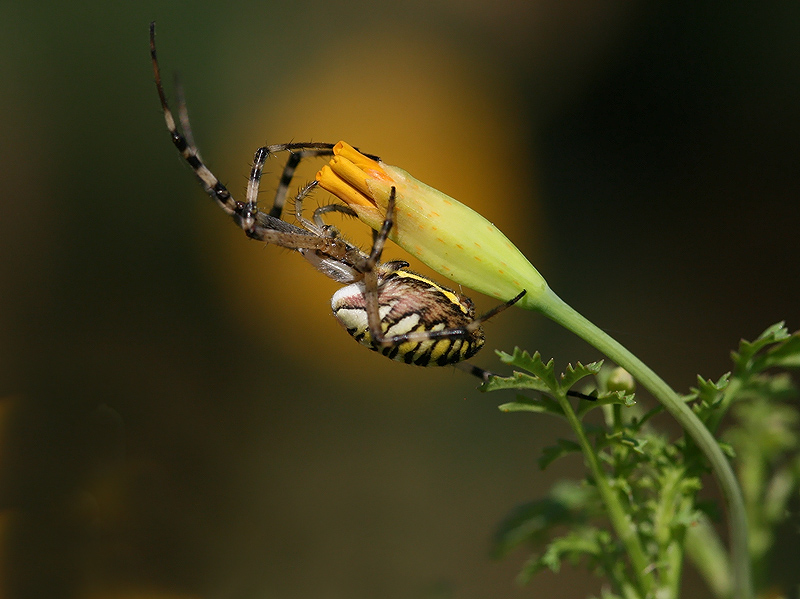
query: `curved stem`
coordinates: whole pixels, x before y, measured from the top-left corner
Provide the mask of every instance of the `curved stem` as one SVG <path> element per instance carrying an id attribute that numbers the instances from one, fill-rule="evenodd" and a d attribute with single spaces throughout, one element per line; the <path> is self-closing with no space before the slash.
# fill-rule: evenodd
<path id="1" fill-rule="evenodd" d="M 541 296 L 537 310 L 584 339 L 630 373 L 643 386 L 671 413 L 693 439 L 708 460 L 726 499 L 731 542 L 731 558 L 734 581 L 733 589 L 737 599 L 749 599 L 753 597 L 748 541 L 747 518 L 742 493 L 730 464 L 710 432 L 676 393 L 646 365 L 622 345 L 592 323 L 558 297 L 551 289 Z"/>

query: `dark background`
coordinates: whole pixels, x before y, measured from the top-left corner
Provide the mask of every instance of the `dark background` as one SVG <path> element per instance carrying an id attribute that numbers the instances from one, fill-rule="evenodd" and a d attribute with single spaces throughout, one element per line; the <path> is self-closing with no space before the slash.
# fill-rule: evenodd
<path id="1" fill-rule="evenodd" d="M 200 148 L 214 172 L 241 197 L 253 151 L 263 142 L 348 140 L 478 209 L 516 241 L 562 297 L 630 348 L 681 392 L 700 374 L 715 378 L 729 368 L 728 351 L 780 319 L 798 327 L 797 237 L 800 140 L 800 7 L 797 3 L 629 2 L 486 2 L 455 0 L 407 2 L 87 2 L 4 2 L 1 6 L 0 176 L 3 190 L 0 244 L 0 423 L 3 433 L 0 478 L 3 597 L 225 597 L 236 598 L 583 597 L 600 583 L 568 572 L 541 575 L 529 588 L 512 583 L 524 554 L 496 563 L 487 558 L 492 528 L 512 506 L 543 494 L 555 479 L 582 475 L 579 458 L 540 472 L 535 461 L 542 447 L 568 432 L 541 417 L 499 414 L 495 406 L 511 396 L 481 395 L 468 377 L 448 369 L 419 369 L 392 363 L 354 344 L 331 316 L 327 299 L 337 287 L 288 251 L 249 242 L 204 195 L 168 140 L 154 89 L 147 45 L 147 22 L 157 19 L 159 49 L 169 95 L 175 97 L 170 74 L 180 70 Z M 488 326 L 488 346 L 475 363 L 500 369 L 491 349 L 522 346 L 564 364 L 601 358 L 594 349 L 533 313 L 510 310 Z M 275 161 L 263 181 L 273 188 L 280 167 Z M 796 540 L 784 559 L 796 562 Z M 475 297 L 482 310 L 494 301 Z M 784 582 L 797 586 L 796 570 Z"/>

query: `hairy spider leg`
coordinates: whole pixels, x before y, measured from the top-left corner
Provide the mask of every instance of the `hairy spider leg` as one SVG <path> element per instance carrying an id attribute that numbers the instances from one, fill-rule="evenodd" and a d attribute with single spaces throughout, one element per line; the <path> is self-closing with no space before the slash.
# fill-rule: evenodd
<path id="1" fill-rule="evenodd" d="M 313 221 L 316 225 L 330 230 L 333 227 L 322 220 L 323 215 L 332 212 L 338 212 L 353 217 L 357 218 L 357 214 L 354 210 L 347 206 L 342 204 L 329 204 L 318 207 L 313 214 Z"/>
<path id="2" fill-rule="evenodd" d="M 333 145 L 324 149 L 305 149 L 290 153 L 280 179 L 272 207 L 269 213 L 272 217 L 281 218 L 283 210 L 290 186 L 292 182 L 296 168 L 303 159 L 309 157 L 314 157 L 329 156 L 333 154 L 332 149 Z M 329 144 L 324 145 L 329 146 Z"/>
<path id="3" fill-rule="evenodd" d="M 307 142 L 300 143 L 279 144 L 261 147 L 257 150 L 250 176 L 251 183 L 255 180 L 256 187 L 263 171 L 263 167 L 270 154 L 285 151 L 289 151 L 289 156 L 283 170 L 269 215 L 276 218 L 281 218 L 290 186 L 293 180 L 295 172 L 300 162 L 305 158 L 329 156 L 333 155 L 333 147 L 337 144 Z M 351 215 L 356 215 L 352 210 L 346 211 L 342 205 L 330 204 L 339 208 L 330 208 Z M 379 157 L 369 154 L 364 155 L 378 162 Z M 250 200 L 250 193 L 248 193 L 248 203 Z"/>
<path id="4" fill-rule="evenodd" d="M 265 163 L 271 155 L 281 152 L 289 152 L 289 156 L 281 176 L 272 207 L 268 214 L 274 218 L 281 218 L 289 188 L 292 182 L 296 168 L 303 158 L 329 156 L 333 154 L 332 148 L 335 144 L 316 142 L 298 143 L 276 144 L 261 147 L 256 150 L 249 178 L 246 201 L 251 210 L 256 209 L 258 190 Z"/>
<path id="5" fill-rule="evenodd" d="M 332 256 L 342 255 L 345 251 L 344 246 L 337 240 L 325 237 L 319 237 L 263 212 L 259 212 L 254 198 L 250 198 L 246 204 L 235 200 L 227 189 L 202 161 L 196 146 L 177 128 L 176 121 L 168 104 L 162 83 L 155 45 L 155 22 L 150 23 L 150 50 L 156 85 L 166 124 L 173 143 L 183 158 L 192 168 L 203 188 L 249 237 L 265 242 L 293 249 L 305 248 L 318 250 Z M 299 144 L 280 144 L 259 149 L 267 153 L 313 148 L 326 149 L 332 144 Z M 188 125 L 188 113 L 182 101 L 180 117 L 184 125 Z M 186 129 L 191 137 L 191 126 Z"/>

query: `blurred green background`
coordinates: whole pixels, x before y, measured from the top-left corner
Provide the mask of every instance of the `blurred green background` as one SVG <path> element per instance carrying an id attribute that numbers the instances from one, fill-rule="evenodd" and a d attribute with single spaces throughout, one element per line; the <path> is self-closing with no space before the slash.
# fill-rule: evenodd
<path id="1" fill-rule="evenodd" d="M 253 598 L 583 597 L 600 583 L 571 572 L 540 576 L 531 588 L 512 583 L 524 554 L 497 564 L 487 557 L 492 528 L 512 506 L 540 495 L 559 477 L 582 475 L 579 458 L 540 473 L 535 461 L 541 449 L 566 432 L 542 418 L 500 414 L 495 406 L 509 397 L 481 395 L 470 378 L 449 369 L 420 369 L 392 363 L 354 344 L 330 315 L 328 300 L 336 287 L 291 252 L 250 242 L 205 196 L 169 142 L 153 85 L 146 28 L 154 18 L 168 94 L 174 98 L 171 73 L 180 71 L 202 156 L 236 196 L 242 196 L 254 149 L 265 142 L 347 140 L 480 210 L 521 247 L 563 298 L 638 354 L 678 390 L 687 390 L 698 372 L 714 378 L 729 368 L 728 351 L 780 319 L 799 325 L 797 264 L 800 173 L 800 3 L 764 2 L 749 7 L 709 2 L 573 2 L 438 0 L 403 2 L 53 2 L 0 2 L 0 89 L 2 209 L 0 220 L 0 366 L 2 598 L 206 597 Z M 512 309 L 487 326 L 488 347 L 474 362 L 499 369 L 491 348 L 538 350 L 560 362 L 599 359 L 598 352 L 536 315 Z M 788 530 L 786 561 L 776 580 L 796 585 L 797 530 Z M 273 162 L 263 188 L 273 189 L 281 166 Z M 495 303 L 476 296 L 480 310 Z"/>

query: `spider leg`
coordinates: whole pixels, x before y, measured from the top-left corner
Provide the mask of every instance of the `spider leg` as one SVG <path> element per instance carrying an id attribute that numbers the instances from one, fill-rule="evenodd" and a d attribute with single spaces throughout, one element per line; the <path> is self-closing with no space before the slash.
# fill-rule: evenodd
<path id="1" fill-rule="evenodd" d="M 316 142 L 289 143 L 264 146 L 257 151 L 248 185 L 247 204 L 237 202 L 226 188 L 204 163 L 195 144 L 182 89 L 178 83 L 178 111 L 180 130 L 169 106 L 163 86 L 156 50 L 155 37 L 155 22 L 150 22 L 150 50 L 155 82 L 166 124 L 173 143 L 181 155 L 191 167 L 204 189 L 228 215 L 232 217 L 248 236 L 270 243 L 292 247 L 299 239 L 284 239 L 290 246 L 280 242 L 280 238 L 270 234 L 271 227 L 265 224 L 273 221 L 264 218 L 257 209 L 257 192 L 264 164 L 269 155 L 281 152 L 290 152 L 289 157 L 285 166 L 272 208 L 267 216 L 280 220 L 288 189 L 296 168 L 302 158 L 332 155 L 335 144 Z M 300 247 L 310 247 L 306 239 Z M 378 161 L 378 156 L 366 155 Z"/>
<path id="2" fill-rule="evenodd" d="M 269 215 L 275 218 L 281 218 L 288 191 L 298 165 L 303 158 L 313 156 L 328 156 L 333 154 L 333 143 L 301 143 L 276 144 L 259 148 L 256 152 L 248 183 L 247 200 L 248 205 L 252 210 L 257 204 L 257 192 L 264 165 L 270 155 L 285 151 L 290 153 L 283 171 Z"/>
<path id="3" fill-rule="evenodd" d="M 336 229 L 323 223 L 321 226 L 305 218 L 303 214 L 303 200 L 317 185 L 317 181 L 311 181 L 301 188 L 295 198 L 295 204 L 296 218 L 303 228 L 302 230 L 316 239 L 323 241 L 335 250 L 316 248 L 305 248 L 298 251 L 318 270 L 323 274 L 341 283 L 349 284 L 364 278 L 360 268 L 363 258 L 359 249 L 338 236 Z M 350 210 L 342 205 L 341 211 Z M 275 218 L 268 215 L 263 215 L 269 218 Z"/>
<path id="4" fill-rule="evenodd" d="M 299 143 L 277 144 L 261 147 L 256 153 L 248 184 L 247 201 L 252 210 L 257 204 L 257 196 L 251 189 L 257 190 L 263 170 L 264 165 L 269 156 L 281 152 L 290 152 L 284 168 L 269 215 L 275 218 L 281 218 L 290 186 L 292 182 L 297 167 L 303 158 L 327 156 L 333 155 L 333 148 L 335 144 L 310 142 Z M 338 208 L 328 208 L 351 215 L 356 214 L 344 206 L 338 204 Z M 315 215 L 315 222 L 320 226 L 325 226 Z"/>
<path id="5" fill-rule="evenodd" d="M 294 200 L 295 210 L 295 218 L 305 229 L 318 236 L 326 236 L 327 231 L 324 223 L 313 222 L 308 220 L 303 213 L 303 204 L 305 197 L 309 195 L 311 191 L 317 187 L 318 181 L 312 180 L 301 188 Z"/>
<path id="6" fill-rule="evenodd" d="M 291 153 L 288 158 L 283 172 L 281 176 L 272 207 L 269 213 L 272 217 L 281 218 L 283 209 L 290 185 L 292 181 L 295 171 L 302 158 L 301 153 Z"/>
<path id="7" fill-rule="evenodd" d="M 269 212 L 270 216 L 281 218 L 290 187 L 296 170 L 299 164 L 303 159 L 333 155 L 333 148 L 336 144 L 324 143 L 307 142 L 299 143 L 277 144 L 265 147 L 269 154 L 273 154 L 285 151 L 289 152 L 289 156 L 283 170 L 274 199 L 272 207 Z M 378 156 L 366 155 L 369 157 L 378 160 Z"/>
<path id="8" fill-rule="evenodd" d="M 473 320 L 467 328 L 469 331 L 473 331 L 479 327 L 485 322 L 516 303 L 526 295 L 527 291 L 523 289 L 517 296 L 495 307 Z"/>
<path id="9" fill-rule="evenodd" d="M 340 234 L 338 228 L 323 221 L 323 215 L 330 212 L 337 212 L 342 213 L 348 216 L 357 217 L 356 212 L 344 205 L 338 204 L 331 204 L 318 207 L 313 214 L 313 223 L 309 221 L 302 216 L 302 205 L 301 200 L 295 199 L 296 217 L 303 225 L 306 229 L 315 231 L 318 235 L 331 238 L 338 238 Z M 316 185 L 316 181 L 302 188 L 297 198 L 301 198 L 309 192 L 305 191 Z"/>
<path id="10" fill-rule="evenodd" d="M 340 204 L 329 204 L 317 208 L 313 214 L 313 220 L 316 225 L 320 227 L 330 227 L 323 221 L 322 216 L 330 212 L 338 212 L 353 217 L 357 217 L 357 213 L 347 206 Z"/>
<path id="11" fill-rule="evenodd" d="M 574 397 L 588 401 L 597 401 L 598 398 L 595 395 L 587 394 L 575 391 L 567 391 L 566 396 Z"/>
<path id="12" fill-rule="evenodd" d="M 483 382 L 487 382 L 492 376 L 498 376 L 497 374 L 471 364 L 467 362 L 461 362 L 454 364 L 454 367 L 459 369 L 482 380 Z"/>
<path id="13" fill-rule="evenodd" d="M 271 146 L 269 148 L 272 153 L 280 151 L 289 151 L 290 153 L 281 176 L 272 207 L 269 213 L 272 217 L 281 218 L 283 209 L 296 168 L 303 159 L 311 157 L 333 156 L 333 149 L 336 144 L 322 143 L 291 143 Z M 379 157 L 365 153 L 368 158 L 379 161 Z"/>
<path id="14" fill-rule="evenodd" d="M 292 151 L 289 155 L 278 185 L 272 207 L 269 214 L 277 218 L 281 218 L 283 209 L 295 171 L 300 162 L 305 158 L 312 157 L 329 156 L 333 154 L 332 148 L 334 144 L 320 144 L 325 147 L 317 149 L 308 148 L 297 151 Z"/>
<path id="15" fill-rule="evenodd" d="M 271 219 L 280 219 L 286 194 L 294 174 L 295 167 L 302 157 L 306 155 L 323 155 L 332 153 L 333 144 L 301 143 L 292 143 L 288 144 L 277 144 L 258 148 L 255 153 L 247 186 L 245 210 L 251 214 L 258 214 L 258 198 L 260 182 L 265 164 L 270 155 L 289 150 L 290 155 L 279 186 L 273 207 L 268 215 Z M 315 185 L 307 185 L 298 193 L 301 202 L 303 197 L 308 194 Z M 306 227 L 310 232 L 315 233 L 312 229 Z"/>
<path id="16" fill-rule="evenodd" d="M 178 107 L 178 118 L 181 126 L 181 130 L 189 146 L 194 148 L 198 158 L 202 162 L 201 158 L 193 137 L 183 86 L 177 72 L 174 77 L 174 84 Z"/>
<path id="17" fill-rule="evenodd" d="M 155 22 L 150 23 L 150 50 L 156 85 L 165 121 L 173 143 L 181 155 L 191 167 L 204 189 L 217 203 L 245 232 L 249 237 L 265 242 L 293 249 L 305 248 L 320 250 L 333 257 L 344 255 L 348 248 L 335 240 L 317 237 L 306 231 L 263 213 L 258 212 L 255 201 L 243 204 L 234 200 L 229 191 L 205 165 L 201 159 L 198 150 L 191 140 L 191 129 L 185 104 L 182 98 L 179 114 L 186 135 L 178 129 L 174 115 L 169 107 L 163 87 L 155 46 Z M 284 144 L 279 146 L 269 146 L 263 150 L 285 151 L 309 146 L 320 147 L 326 144 Z M 255 181 L 252 198 L 257 194 L 258 180 Z M 257 161 L 261 160 L 261 169 L 266 156 L 260 159 L 257 151 Z"/>
<path id="18" fill-rule="evenodd" d="M 364 265 L 365 270 L 373 271 L 379 262 L 385 243 L 388 238 L 389 233 L 394 225 L 394 218 L 396 195 L 396 188 L 392 185 L 388 201 L 386 213 L 383 224 L 373 242 L 373 246 L 369 256 Z"/>
<path id="19" fill-rule="evenodd" d="M 433 341 L 441 339 L 451 339 L 468 338 L 471 334 L 472 330 L 465 327 L 463 328 L 456 328 L 437 330 L 420 331 L 386 337 L 382 335 L 381 343 L 385 345 L 397 345 L 408 342 L 416 342 Z"/>
<path id="20" fill-rule="evenodd" d="M 295 168 L 302 158 L 309 157 L 331 155 L 334 144 L 315 142 L 276 144 L 260 147 L 255 153 L 247 188 L 246 202 L 242 211 L 244 215 L 260 215 L 274 221 L 283 222 L 280 218 L 287 193 L 294 175 Z M 308 249 L 317 249 L 337 259 L 354 249 L 344 242 L 334 241 L 336 236 L 326 232 L 325 226 L 317 227 L 302 216 L 302 200 L 318 185 L 315 180 L 301 188 L 295 199 L 297 220 L 303 225 L 306 234 L 318 239 L 318 245 L 308 245 L 309 241 L 305 241 L 302 245 L 291 246 L 273 241 L 279 245 Z M 289 152 L 290 156 L 284 169 L 272 209 L 266 214 L 259 211 L 257 202 L 261 177 L 265 163 L 269 156 L 281 152 Z M 242 219 L 240 225 L 250 237 L 254 237 L 246 225 L 246 221 Z M 334 209 L 346 213 L 354 213 L 343 205 Z M 333 252 L 326 248 L 336 248 Z M 297 243 L 296 239 L 291 243 Z"/>
<path id="21" fill-rule="evenodd" d="M 258 213 L 258 208 L 257 203 L 258 199 L 259 187 L 264 165 L 270 153 L 267 147 L 261 147 L 256 150 L 253 161 L 246 191 L 246 209 L 252 213 Z M 270 214 L 272 218 L 280 218 L 274 216 Z"/>
<path id="22" fill-rule="evenodd" d="M 374 237 L 373 246 L 369 256 L 363 262 L 361 270 L 364 274 L 364 290 L 366 314 L 371 337 L 375 343 L 382 347 L 394 345 L 393 340 L 384 336 L 382 331 L 378 291 L 379 285 L 378 274 L 375 269 L 380 259 L 388 235 L 394 223 L 394 215 L 396 195 L 396 188 L 392 186 L 388 202 L 385 219 L 380 231 Z"/>
<path id="23" fill-rule="evenodd" d="M 214 199 L 227 214 L 233 216 L 236 211 L 237 205 L 226 188 L 203 163 L 198 154 L 196 147 L 178 130 L 175 119 L 169 107 L 163 87 L 156 53 L 155 38 L 155 25 L 153 21 L 150 25 L 150 50 L 156 85 L 166 124 L 174 144 L 183 158 L 189 163 L 199 180 L 204 190 Z M 185 104 L 181 110 L 184 121 L 188 121 L 188 114 L 185 113 Z"/>
<path id="24" fill-rule="evenodd" d="M 345 266 L 348 272 L 355 273 L 364 273 L 376 269 L 377 261 L 372 265 L 367 264 L 362 252 L 354 245 L 338 237 L 338 232 L 335 227 L 328 225 L 322 221 L 322 214 L 335 211 L 349 215 L 356 216 L 355 212 L 347 206 L 332 204 L 318 208 L 314 213 L 313 221 L 308 220 L 303 214 L 303 203 L 306 196 L 319 184 L 314 180 L 302 187 L 295 197 L 295 217 L 304 229 L 316 237 L 324 239 L 341 247 L 344 252 L 331 257 Z M 353 274 L 347 282 L 351 282 L 358 279 Z M 345 282 L 341 278 L 333 277 L 341 282 Z"/>

